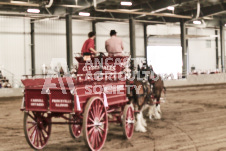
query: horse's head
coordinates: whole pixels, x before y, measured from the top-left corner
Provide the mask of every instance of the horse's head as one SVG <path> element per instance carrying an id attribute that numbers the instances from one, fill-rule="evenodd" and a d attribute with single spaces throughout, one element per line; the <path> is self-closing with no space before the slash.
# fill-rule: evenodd
<path id="1" fill-rule="evenodd" d="M 139 77 L 143 79 L 145 81 L 147 81 L 148 77 L 150 73 L 149 74 L 149 69 L 146 63 L 143 63 L 142 67 L 141 68 L 138 64 L 137 72 L 138 70 Z"/>

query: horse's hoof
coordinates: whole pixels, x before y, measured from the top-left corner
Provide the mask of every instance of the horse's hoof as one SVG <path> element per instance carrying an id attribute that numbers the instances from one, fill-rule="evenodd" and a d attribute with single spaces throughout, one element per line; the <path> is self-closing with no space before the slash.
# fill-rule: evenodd
<path id="1" fill-rule="evenodd" d="M 147 131 L 145 127 L 141 125 L 140 126 L 137 122 L 135 126 L 135 131 L 142 132 L 146 132 Z"/>
<path id="2" fill-rule="evenodd" d="M 147 127 L 147 125 L 146 120 L 143 120 L 142 123 L 143 126 L 146 127 Z"/>
<path id="3" fill-rule="evenodd" d="M 153 115 L 149 115 L 149 119 L 152 120 L 153 120 Z"/>
<path id="4" fill-rule="evenodd" d="M 161 115 L 158 113 L 156 114 L 155 115 L 155 119 L 161 119 Z"/>
<path id="5" fill-rule="evenodd" d="M 135 129 L 135 131 L 139 132 L 143 132 L 144 133 L 148 131 L 143 127 L 144 128 Z"/>

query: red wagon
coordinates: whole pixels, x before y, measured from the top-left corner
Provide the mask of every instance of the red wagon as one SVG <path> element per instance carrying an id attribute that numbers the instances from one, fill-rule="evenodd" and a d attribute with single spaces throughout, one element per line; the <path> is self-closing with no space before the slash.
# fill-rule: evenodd
<path id="1" fill-rule="evenodd" d="M 108 123 L 111 122 L 121 123 L 123 126 L 123 133 L 125 138 L 129 139 L 132 137 L 134 128 L 134 111 L 132 105 L 128 104 L 129 101 L 126 95 L 126 87 L 125 74 L 122 72 L 125 67 L 124 65 L 127 60 L 127 57 L 95 57 L 91 58 L 92 64 L 85 62 L 82 57 L 76 57 L 79 64 L 78 70 L 76 78 L 66 77 L 60 78 L 28 79 L 22 80 L 25 87 L 24 92 L 24 97 L 21 110 L 24 110 L 24 129 L 26 140 L 31 147 L 35 149 L 41 149 L 45 147 L 50 137 L 52 124 L 69 124 L 69 127 L 72 137 L 77 138 L 83 133 L 84 140 L 91 150 L 100 150 L 104 145 L 107 136 L 108 128 Z M 51 117 L 60 117 L 68 121 L 66 122 L 53 122 Z M 108 113 L 113 116 L 112 120 L 108 120 Z"/>

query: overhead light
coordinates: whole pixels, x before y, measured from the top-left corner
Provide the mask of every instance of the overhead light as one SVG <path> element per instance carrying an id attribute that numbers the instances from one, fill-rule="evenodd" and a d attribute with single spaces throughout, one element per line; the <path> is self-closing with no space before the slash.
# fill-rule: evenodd
<path id="1" fill-rule="evenodd" d="M 123 6 L 132 6 L 132 2 L 124 1 L 122 1 L 121 4 Z"/>
<path id="2" fill-rule="evenodd" d="M 90 16 L 90 13 L 86 12 L 79 12 L 79 15 L 82 16 Z"/>
<path id="3" fill-rule="evenodd" d="M 40 10 L 38 9 L 27 9 L 27 12 L 30 13 L 40 13 Z"/>
<path id="4" fill-rule="evenodd" d="M 173 6 L 168 6 L 167 8 L 168 10 L 172 10 L 173 12 L 174 8 Z"/>
<path id="5" fill-rule="evenodd" d="M 226 27 L 226 24 L 223 25 Z"/>
<path id="6" fill-rule="evenodd" d="M 195 24 L 200 25 L 201 23 L 201 21 L 196 20 L 192 22 L 194 23 L 192 24 Z"/>

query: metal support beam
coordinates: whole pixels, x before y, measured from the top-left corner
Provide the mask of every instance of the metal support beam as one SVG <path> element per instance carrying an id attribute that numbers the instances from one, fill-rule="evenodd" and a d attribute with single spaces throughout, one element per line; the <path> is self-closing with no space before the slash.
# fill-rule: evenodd
<path id="1" fill-rule="evenodd" d="M 135 58 L 136 52 L 135 48 L 136 50 L 135 39 L 135 22 L 133 18 L 130 18 L 129 21 L 129 25 L 130 39 L 130 52 L 131 58 Z"/>
<path id="2" fill-rule="evenodd" d="M 185 78 L 187 77 L 187 59 L 188 61 L 187 56 L 187 49 L 186 36 L 186 32 L 185 21 L 183 20 L 180 21 L 181 36 L 181 40 L 182 54 L 182 60 L 183 64 L 182 69 L 182 77 Z"/>
<path id="3" fill-rule="evenodd" d="M 96 33 L 96 21 L 92 21 L 92 31 Z M 94 40 L 95 48 L 96 46 L 96 37 Z"/>
<path id="4" fill-rule="evenodd" d="M 30 31 L 31 41 L 31 73 L 33 77 L 35 74 L 35 33 L 34 26 L 34 22 L 33 21 L 35 20 L 30 20 L 30 27 L 31 33 Z"/>
<path id="5" fill-rule="evenodd" d="M 70 71 L 71 68 L 73 64 L 73 57 L 72 42 L 72 15 L 68 14 L 66 16 L 66 38 L 67 54 L 67 62 L 68 70 Z"/>
<path id="6" fill-rule="evenodd" d="M 219 60 L 218 56 L 219 58 L 218 49 L 218 31 L 216 28 L 215 32 L 216 38 L 215 37 L 216 49 L 216 69 L 220 68 L 219 67 Z"/>
<path id="7" fill-rule="evenodd" d="M 147 60 L 147 39 L 148 41 L 147 36 L 147 25 L 145 24 L 143 24 L 144 32 L 144 46 L 145 56 L 146 62 Z M 147 63 L 148 63 L 149 62 L 147 62 Z"/>
<path id="8" fill-rule="evenodd" d="M 220 38 L 221 52 L 221 67 L 223 74 L 225 71 L 225 38 L 224 29 L 224 25 L 221 21 L 220 26 Z"/>

